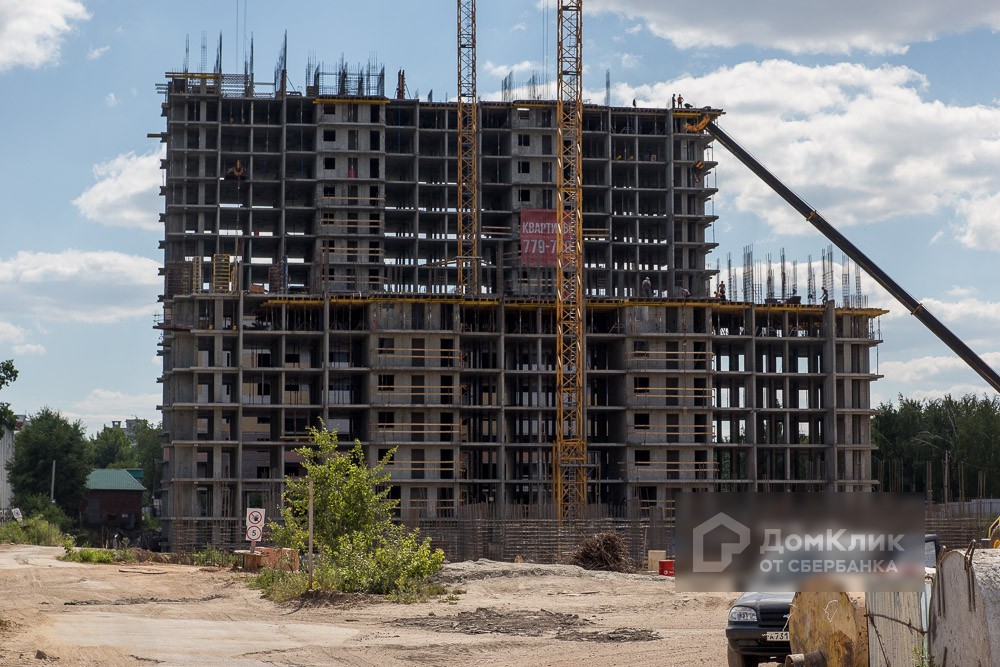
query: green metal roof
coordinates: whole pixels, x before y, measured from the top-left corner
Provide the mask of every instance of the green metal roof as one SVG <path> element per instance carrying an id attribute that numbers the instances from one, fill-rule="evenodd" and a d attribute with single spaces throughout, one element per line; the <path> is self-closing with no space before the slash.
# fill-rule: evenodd
<path id="1" fill-rule="evenodd" d="M 87 482 L 87 489 L 92 490 L 138 491 L 146 491 L 146 488 L 126 470 L 122 469 L 98 469 L 93 471 L 88 475 Z"/>

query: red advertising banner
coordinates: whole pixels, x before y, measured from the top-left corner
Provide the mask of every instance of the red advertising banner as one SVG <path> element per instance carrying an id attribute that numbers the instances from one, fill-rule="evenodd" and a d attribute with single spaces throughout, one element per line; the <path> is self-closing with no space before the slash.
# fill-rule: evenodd
<path id="1" fill-rule="evenodd" d="M 556 211 L 552 209 L 521 209 L 520 214 L 520 249 L 523 266 L 557 267 L 556 246 L 557 227 L 556 218 Z"/>

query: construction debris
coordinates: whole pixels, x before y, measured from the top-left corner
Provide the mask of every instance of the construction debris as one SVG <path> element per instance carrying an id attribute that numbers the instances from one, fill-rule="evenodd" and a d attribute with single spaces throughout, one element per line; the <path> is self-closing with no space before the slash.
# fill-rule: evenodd
<path id="1" fill-rule="evenodd" d="M 559 634 L 592 623 L 574 614 L 551 612 L 543 609 L 536 612 L 526 612 L 515 614 L 505 613 L 487 608 L 481 607 L 473 611 L 460 612 L 456 616 L 419 618 L 406 621 L 406 625 L 424 628 L 442 632 L 452 632 L 470 635 L 491 633 L 508 635 L 537 637 L 553 633 Z"/>
<path id="2" fill-rule="evenodd" d="M 576 552 L 573 554 L 571 562 L 585 569 L 619 572 L 633 572 L 634 568 L 627 555 L 628 547 L 619 534 L 611 532 L 597 534 L 582 541 Z"/>
<path id="3" fill-rule="evenodd" d="M 663 638 L 656 631 L 646 629 L 623 627 L 607 631 L 570 631 L 557 634 L 555 639 L 566 641 L 587 641 L 607 643 L 614 642 L 626 642 L 655 641 Z"/>

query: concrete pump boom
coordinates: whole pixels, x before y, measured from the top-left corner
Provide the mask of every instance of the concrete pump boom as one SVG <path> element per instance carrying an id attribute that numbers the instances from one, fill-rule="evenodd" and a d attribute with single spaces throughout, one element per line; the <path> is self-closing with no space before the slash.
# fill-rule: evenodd
<path id="1" fill-rule="evenodd" d="M 748 152 L 714 123 L 710 121 L 704 125 L 704 129 L 803 216 L 821 233 L 871 276 L 915 317 L 986 381 L 995 391 L 1000 392 L 1000 376 L 976 353 L 851 242 L 839 232 L 815 210 L 780 181 Z"/>

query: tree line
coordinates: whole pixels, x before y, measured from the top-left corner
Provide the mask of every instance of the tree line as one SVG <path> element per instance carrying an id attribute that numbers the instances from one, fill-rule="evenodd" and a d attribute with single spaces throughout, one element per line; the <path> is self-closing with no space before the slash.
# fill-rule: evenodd
<path id="1" fill-rule="evenodd" d="M 128 434 L 120 428 L 106 426 L 93 437 L 87 438 L 82 421 L 71 421 L 58 412 L 47 407 L 29 417 L 24 427 L 15 433 L 13 455 L 6 465 L 13 494 L 13 506 L 20 508 L 25 515 L 40 515 L 68 530 L 79 517 L 86 490 L 87 477 L 92 470 L 104 468 L 139 468 L 143 470 L 143 484 L 150 492 L 160 487 L 162 453 L 159 435 L 162 427 L 145 420 L 134 420 Z M 0 389 L 17 379 L 17 372 L 11 360 L 0 362 Z M 0 403 L 0 435 L 14 427 L 14 414 L 7 403 Z"/>
<path id="2" fill-rule="evenodd" d="M 86 491 L 87 477 L 92 470 L 106 468 L 139 468 L 143 470 L 143 484 L 150 491 L 159 488 L 162 455 L 159 434 L 160 426 L 143 419 L 133 422 L 130 435 L 120 428 L 106 426 L 92 438 L 87 438 L 81 421 L 71 421 L 50 408 L 44 408 L 29 419 L 25 426 L 15 434 L 13 456 L 7 464 L 8 477 L 13 493 L 13 504 L 29 515 L 41 514 L 64 527 L 78 518 Z M 55 462 L 53 486 L 53 460 Z M 49 498 L 53 494 L 54 504 Z"/>
<path id="3" fill-rule="evenodd" d="M 872 423 L 873 460 L 874 472 L 884 491 L 914 491 L 930 495 L 934 502 L 1000 497 L 1000 396 L 993 397 L 968 395 L 957 398 L 947 395 L 938 399 L 916 400 L 899 396 L 897 404 L 883 403 L 875 410 Z"/>

